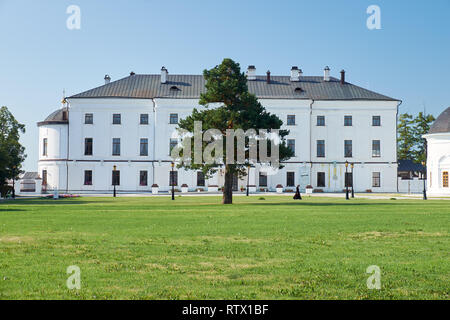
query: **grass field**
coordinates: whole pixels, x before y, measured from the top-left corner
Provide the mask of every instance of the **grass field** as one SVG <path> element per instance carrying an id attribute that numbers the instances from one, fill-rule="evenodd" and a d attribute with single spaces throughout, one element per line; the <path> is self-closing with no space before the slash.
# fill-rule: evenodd
<path id="1" fill-rule="evenodd" d="M 234 197 L 235 205 L 221 206 L 219 197 L 178 197 L 172 202 L 169 197 L 126 198 L 79 198 L 63 200 L 21 200 L 0 202 L 0 299 L 450 299 L 450 201 L 390 200 L 346 200 L 327 198 L 307 198 L 301 201 L 293 201 L 291 197 L 276 196 L 254 197 Z M 77 264 L 81 270 L 81 290 L 69 290 L 66 286 L 66 267 Z M 368 290 L 366 269 L 370 264 L 381 267 L 381 290 Z"/>

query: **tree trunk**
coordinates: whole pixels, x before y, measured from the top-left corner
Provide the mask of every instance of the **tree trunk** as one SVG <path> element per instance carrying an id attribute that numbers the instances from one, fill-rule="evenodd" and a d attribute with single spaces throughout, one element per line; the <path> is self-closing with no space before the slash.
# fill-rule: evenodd
<path id="1" fill-rule="evenodd" d="M 225 204 L 232 204 L 232 194 L 233 178 L 233 174 L 228 166 L 229 165 L 225 166 L 225 179 L 223 191 L 223 198 L 222 203 Z"/>

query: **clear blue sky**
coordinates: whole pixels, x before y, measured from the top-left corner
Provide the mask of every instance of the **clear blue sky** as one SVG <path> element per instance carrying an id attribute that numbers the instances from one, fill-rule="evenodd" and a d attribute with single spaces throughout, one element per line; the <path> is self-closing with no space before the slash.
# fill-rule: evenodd
<path id="1" fill-rule="evenodd" d="M 166 66 L 170 73 L 201 73 L 203 69 L 216 65 L 226 56 L 239 62 L 243 68 L 250 64 L 255 65 L 259 74 L 264 74 L 269 68 L 273 75 L 288 75 L 291 65 L 298 65 L 306 75 L 321 75 L 324 66 L 328 64 L 337 78 L 341 69 L 346 69 L 348 81 L 403 101 L 400 112 L 416 113 L 424 109 L 436 116 L 450 104 L 450 0 L 416 1 L 345 0 L 313 1 L 257 1 L 239 0 L 215 1 L 211 0 L 171 1 L 106 1 L 80 0 L 36 1 L 0 0 L 0 105 L 7 105 L 19 121 L 26 124 L 27 131 L 22 140 L 28 155 L 25 165 L 26 170 L 37 170 L 38 131 L 35 124 L 59 107 L 63 89 L 70 95 L 101 85 L 105 74 L 110 74 L 113 80 L 127 76 L 131 70 L 137 73 L 158 73 L 162 65 Z M 370 30 L 366 28 L 367 6 L 377 4 L 381 10 L 381 30 Z M 67 7 L 74 4 L 81 8 L 81 30 L 66 29 Z"/>

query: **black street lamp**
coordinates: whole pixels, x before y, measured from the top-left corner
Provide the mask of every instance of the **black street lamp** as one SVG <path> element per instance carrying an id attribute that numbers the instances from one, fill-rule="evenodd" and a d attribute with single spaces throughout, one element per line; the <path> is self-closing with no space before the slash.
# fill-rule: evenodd
<path id="1" fill-rule="evenodd" d="M 423 177 L 422 175 L 423 181 L 423 200 L 427 200 L 426 189 L 426 169 L 425 165 L 426 165 L 425 161 L 422 161 L 423 171 Z"/>
<path id="2" fill-rule="evenodd" d="M 171 162 L 171 177 L 170 181 L 171 179 L 172 189 L 172 194 L 171 199 L 174 200 L 175 200 L 175 193 L 174 186 L 175 182 L 174 175 L 174 162 Z"/>
<path id="3" fill-rule="evenodd" d="M 249 196 L 249 173 L 250 167 L 248 164 L 247 169 L 247 185 L 246 192 L 246 196 Z"/>
<path id="4" fill-rule="evenodd" d="M 345 179 L 346 195 L 346 200 L 349 200 L 349 196 L 348 183 L 348 164 L 349 164 L 347 160 L 345 163 L 345 177 L 344 181 Z"/>
<path id="5" fill-rule="evenodd" d="M 13 183 L 12 198 L 15 199 L 15 184 L 16 170 L 16 166 L 14 166 L 12 167 L 13 171 Z"/>
<path id="6" fill-rule="evenodd" d="M 113 167 L 113 196 L 115 199 L 116 195 L 116 186 L 117 180 L 116 171 L 117 167 L 115 164 Z"/>
<path id="7" fill-rule="evenodd" d="M 354 198 L 354 188 L 353 183 L 354 185 L 353 175 L 354 163 L 351 163 L 351 197 Z"/>

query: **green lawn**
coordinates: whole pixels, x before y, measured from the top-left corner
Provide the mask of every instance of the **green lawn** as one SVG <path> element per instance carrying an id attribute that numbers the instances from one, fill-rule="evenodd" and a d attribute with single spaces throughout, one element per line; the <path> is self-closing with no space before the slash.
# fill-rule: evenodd
<path id="1" fill-rule="evenodd" d="M 0 202 L 0 299 L 450 299 L 450 201 L 392 200 L 350 200 L 323 198 L 308 198 L 295 202 L 290 196 L 234 197 L 235 204 L 226 206 L 220 204 L 220 197 L 178 197 L 172 202 L 169 197 L 128 198 L 80 198 L 64 200 L 21 200 Z M 82 290 L 69 290 L 66 286 L 66 267 L 76 265 L 81 268 Z M 366 268 L 370 265 L 378 265 L 381 269 L 381 290 L 368 290 Z"/>

